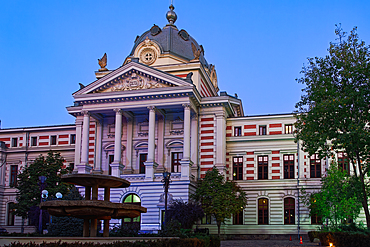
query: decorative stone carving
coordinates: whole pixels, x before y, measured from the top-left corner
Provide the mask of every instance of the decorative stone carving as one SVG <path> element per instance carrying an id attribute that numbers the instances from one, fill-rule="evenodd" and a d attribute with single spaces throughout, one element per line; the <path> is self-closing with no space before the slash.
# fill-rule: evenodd
<path id="1" fill-rule="evenodd" d="M 138 124 L 138 136 L 140 137 L 144 137 L 148 136 L 149 129 L 149 125 L 148 121 L 145 121 Z"/>
<path id="2" fill-rule="evenodd" d="M 182 135 L 184 132 L 184 123 L 182 119 L 178 118 L 178 119 L 171 121 L 170 122 L 170 134 L 173 135 Z"/>
<path id="3" fill-rule="evenodd" d="M 132 73 L 130 77 L 126 79 L 121 79 L 120 81 L 110 88 L 107 89 L 103 92 L 108 92 L 113 91 L 111 92 L 120 91 L 128 91 L 132 90 L 149 89 L 155 88 L 168 87 L 167 86 L 149 78 L 144 77 L 136 74 L 137 73 Z"/>
<path id="4" fill-rule="evenodd" d="M 154 63 L 157 57 L 155 50 L 154 50 L 151 48 L 144 48 L 140 53 L 140 60 L 145 64 L 150 65 Z"/>
<path id="5" fill-rule="evenodd" d="M 99 66 L 102 67 L 98 70 L 101 71 L 106 71 L 109 69 L 105 68 L 107 64 L 107 54 L 105 53 L 101 59 L 98 59 Z"/>

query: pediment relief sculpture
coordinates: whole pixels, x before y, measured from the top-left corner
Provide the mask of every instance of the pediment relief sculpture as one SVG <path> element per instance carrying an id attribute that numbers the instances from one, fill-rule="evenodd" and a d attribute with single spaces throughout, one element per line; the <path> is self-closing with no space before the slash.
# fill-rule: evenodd
<path id="1" fill-rule="evenodd" d="M 168 87 L 168 85 L 163 84 L 149 78 L 142 76 L 139 75 L 135 73 L 133 73 L 127 78 L 121 79 L 111 87 L 104 90 L 101 92 L 108 92 L 127 91 L 136 90 L 157 88 Z"/>

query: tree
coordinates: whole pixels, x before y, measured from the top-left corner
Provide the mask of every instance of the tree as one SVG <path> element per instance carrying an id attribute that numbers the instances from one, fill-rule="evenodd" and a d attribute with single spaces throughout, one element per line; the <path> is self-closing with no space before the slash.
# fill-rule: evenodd
<path id="1" fill-rule="evenodd" d="M 246 193 L 233 181 L 225 181 L 224 177 L 223 177 L 214 166 L 213 169 L 206 172 L 206 174 L 204 178 L 198 181 L 197 188 L 195 192 L 192 196 L 196 201 L 200 202 L 203 209 L 206 215 L 212 215 L 216 219 L 218 230 L 218 234 L 220 237 L 220 227 L 223 222 L 234 214 L 241 212 L 247 204 L 247 200 Z"/>
<path id="2" fill-rule="evenodd" d="M 358 217 L 362 205 L 353 191 L 357 189 L 356 183 L 347 177 L 347 173 L 340 168 L 336 163 L 332 163 L 328 170 L 327 175 L 322 177 L 321 184 L 322 186 L 320 192 L 308 193 L 304 190 L 303 191 L 302 202 L 309 207 L 311 216 L 316 215 L 328 220 L 330 225 L 335 227 L 344 222 L 350 219 L 354 220 Z"/>
<path id="3" fill-rule="evenodd" d="M 40 182 L 39 177 L 44 175 L 46 179 L 44 188 L 48 191 L 51 198 L 58 192 L 60 192 L 64 195 L 66 195 L 71 185 L 61 182 L 61 175 L 69 173 L 71 168 L 63 168 L 63 163 L 64 159 L 57 153 L 50 151 L 45 158 L 42 154 L 35 159 L 33 163 L 28 166 L 23 168 L 20 174 L 18 174 L 18 180 L 16 188 L 18 189 L 17 198 L 17 203 L 14 205 L 15 209 L 15 214 L 22 217 L 23 219 L 28 217 L 28 213 L 31 207 L 38 206 L 41 200 Z"/>
<path id="4" fill-rule="evenodd" d="M 182 228 L 185 229 L 191 229 L 195 222 L 203 218 L 204 214 L 203 210 L 200 205 L 196 204 L 192 202 L 185 202 L 181 200 L 175 200 L 170 206 L 168 212 L 168 218 L 166 219 L 176 220 L 180 223 Z"/>
<path id="5" fill-rule="evenodd" d="M 370 133 L 369 129 L 370 115 L 370 57 L 369 48 L 364 42 L 359 40 L 356 27 L 347 36 L 338 25 L 335 32 L 338 37 L 338 43 L 330 43 L 329 54 L 323 58 L 317 57 L 308 59 L 308 65 L 301 70 L 303 76 L 296 81 L 305 85 L 301 99 L 296 105 L 297 110 L 296 133 L 296 141 L 302 142 L 303 150 L 311 154 L 318 153 L 320 157 L 333 157 L 335 151 L 345 151 L 352 165 L 354 173 L 354 178 L 361 186 L 358 197 L 362 204 L 366 218 L 368 228 L 370 229 L 370 217 L 368 205 L 369 186 L 366 177 L 369 171 Z"/>

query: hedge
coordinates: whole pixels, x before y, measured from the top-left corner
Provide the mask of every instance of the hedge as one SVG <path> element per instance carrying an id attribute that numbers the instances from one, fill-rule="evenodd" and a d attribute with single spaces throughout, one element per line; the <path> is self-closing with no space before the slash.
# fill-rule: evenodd
<path id="1" fill-rule="evenodd" d="M 200 239 L 196 238 L 176 239 L 166 239 L 153 241 L 151 240 L 147 241 L 143 241 L 129 242 L 126 241 L 102 244 L 89 242 L 90 243 L 82 243 L 78 242 L 72 243 L 68 243 L 59 241 L 59 242 L 48 243 L 44 242 L 41 244 L 36 244 L 31 242 L 22 244 L 23 243 L 12 243 L 11 245 L 7 245 L 4 247 L 220 247 L 220 238 L 213 236 L 207 237 Z"/>

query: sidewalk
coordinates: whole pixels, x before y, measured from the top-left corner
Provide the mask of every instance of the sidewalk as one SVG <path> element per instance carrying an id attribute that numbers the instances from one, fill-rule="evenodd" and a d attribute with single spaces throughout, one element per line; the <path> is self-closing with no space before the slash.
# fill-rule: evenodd
<path id="1" fill-rule="evenodd" d="M 282 247 L 293 246 L 298 247 L 315 246 L 319 246 L 318 243 L 312 243 L 308 241 L 304 241 L 303 244 L 299 244 L 299 240 L 288 241 L 286 240 L 227 240 L 225 241 L 221 241 L 221 247 Z"/>

